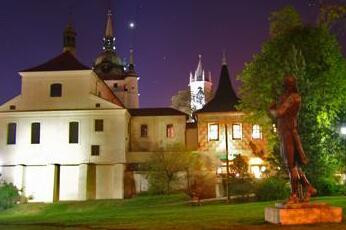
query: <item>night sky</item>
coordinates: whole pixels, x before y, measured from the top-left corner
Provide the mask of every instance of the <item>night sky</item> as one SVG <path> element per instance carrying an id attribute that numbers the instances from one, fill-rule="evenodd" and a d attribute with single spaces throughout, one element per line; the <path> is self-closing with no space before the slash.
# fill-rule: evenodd
<path id="1" fill-rule="evenodd" d="M 169 106 L 171 97 L 179 90 L 186 88 L 188 83 L 189 72 L 195 70 L 198 59 L 198 54 L 202 54 L 205 69 L 212 72 L 214 89 L 219 75 L 222 50 L 226 50 L 228 57 L 228 62 L 233 83 L 237 85 L 235 78 L 246 62 L 250 61 L 253 55 L 260 50 L 261 45 L 268 39 L 268 18 L 271 12 L 291 3 L 303 15 L 305 20 L 310 21 L 316 17 L 316 7 L 311 7 L 308 0 L 130 0 L 99 0 L 3 0 L 0 6 L 0 67 L 1 71 L 0 98 L 1 104 L 20 93 L 20 78 L 17 71 L 40 64 L 62 53 L 62 34 L 70 14 L 77 34 L 77 55 L 80 61 L 86 65 L 91 66 L 95 57 L 102 51 L 102 39 L 105 27 L 107 8 L 111 5 L 116 40 L 117 50 L 121 57 L 128 57 L 128 49 L 134 46 L 136 69 L 141 78 L 139 82 L 140 92 L 140 107 L 146 107 Z M 130 30 L 128 26 L 130 21 L 136 21 L 136 30 Z"/>

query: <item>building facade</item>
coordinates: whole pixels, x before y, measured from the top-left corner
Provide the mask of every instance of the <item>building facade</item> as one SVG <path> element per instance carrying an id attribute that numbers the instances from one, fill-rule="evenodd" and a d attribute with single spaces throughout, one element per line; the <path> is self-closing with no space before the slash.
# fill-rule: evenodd
<path id="1" fill-rule="evenodd" d="M 237 153 L 247 157 L 253 174 L 260 175 L 264 166 L 260 158 L 261 152 L 253 151 L 253 145 L 261 149 L 265 142 L 258 125 L 244 122 L 244 114 L 234 108 L 239 100 L 234 92 L 230 81 L 226 62 L 223 62 L 218 89 L 210 103 L 207 98 L 212 94 L 212 85 L 210 76 L 206 77 L 202 66 L 201 55 L 195 74 L 190 76 L 191 104 L 195 109 L 201 108 L 195 112 L 196 123 L 187 123 L 189 115 L 172 108 L 139 108 L 138 87 L 138 76 L 134 67 L 133 50 L 130 51 L 130 61 L 128 65 L 123 62 L 116 51 L 112 23 L 111 12 L 108 11 L 103 50 L 96 59 L 92 68 L 87 67 L 79 62 L 76 56 L 76 35 L 70 23 L 64 31 L 63 53 L 40 65 L 20 71 L 21 81 L 21 93 L 0 106 L 0 145 L 0 170 L 1 178 L 12 183 L 24 192 L 22 194 L 34 202 L 49 202 L 70 200 L 115 199 L 129 198 L 138 193 L 148 190 L 148 183 L 143 166 L 154 152 L 173 152 L 179 149 L 187 149 L 191 151 L 198 151 L 218 156 L 222 161 L 217 170 L 221 176 L 224 171 L 224 160 L 222 156 L 227 153 L 231 160 Z M 229 150 L 225 150 L 225 130 L 227 126 Z"/>

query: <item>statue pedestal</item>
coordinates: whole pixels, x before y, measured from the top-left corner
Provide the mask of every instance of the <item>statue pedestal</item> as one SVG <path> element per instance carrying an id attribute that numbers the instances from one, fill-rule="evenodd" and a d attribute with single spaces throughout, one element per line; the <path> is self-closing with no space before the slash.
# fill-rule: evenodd
<path id="1" fill-rule="evenodd" d="M 296 204 L 276 204 L 275 207 L 269 207 L 265 208 L 265 221 L 275 224 L 290 225 L 306 224 L 325 223 L 338 223 L 342 222 L 342 208 L 338 207 L 333 207 L 323 203 L 300 203 Z"/>

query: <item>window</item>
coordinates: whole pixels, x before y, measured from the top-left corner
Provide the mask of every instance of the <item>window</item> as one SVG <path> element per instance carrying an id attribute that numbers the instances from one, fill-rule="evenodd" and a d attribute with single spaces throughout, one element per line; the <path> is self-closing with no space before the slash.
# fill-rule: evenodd
<path id="1" fill-rule="evenodd" d="M 11 145 L 12 144 L 16 144 L 16 123 L 9 123 L 8 125 L 7 140 L 7 144 Z"/>
<path id="2" fill-rule="evenodd" d="M 31 144 L 39 144 L 40 142 L 40 123 L 32 123 L 31 126 Z"/>
<path id="3" fill-rule="evenodd" d="M 69 143 L 79 143 L 79 123 L 77 122 L 70 122 L 69 125 Z"/>
<path id="4" fill-rule="evenodd" d="M 169 138 L 174 138 L 174 129 L 173 124 L 168 124 L 166 127 L 166 137 Z"/>
<path id="5" fill-rule="evenodd" d="M 146 124 L 142 124 L 140 128 L 140 136 L 143 137 L 148 137 L 148 126 Z"/>
<path id="6" fill-rule="evenodd" d="M 96 103 L 95 106 L 96 108 L 100 108 L 100 106 L 101 108 L 100 103 Z"/>
<path id="7" fill-rule="evenodd" d="M 114 88 L 118 88 L 118 83 L 114 83 L 113 86 Z"/>
<path id="8" fill-rule="evenodd" d="M 254 124 L 256 125 L 253 125 L 252 130 L 252 138 L 255 139 L 262 139 L 262 132 L 261 128 L 258 124 Z"/>
<path id="9" fill-rule="evenodd" d="M 237 140 L 242 139 L 242 128 L 241 124 L 233 124 L 232 127 L 232 139 Z"/>
<path id="10" fill-rule="evenodd" d="M 50 89 L 50 96 L 53 97 L 61 97 L 62 95 L 62 84 L 58 83 L 54 83 L 56 84 L 51 84 Z"/>
<path id="11" fill-rule="evenodd" d="M 219 125 L 217 124 L 209 124 L 208 131 L 208 140 L 218 140 L 219 138 Z"/>
<path id="12" fill-rule="evenodd" d="M 10 105 L 10 110 L 16 110 L 16 106 L 14 105 Z"/>
<path id="13" fill-rule="evenodd" d="M 101 119 L 96 119 L 95 122 L 95 131 L 98 132 L 103 132 L 104 127 L 103 122 L 103 120 Z"/>
<path id="14" fill-rule="evenodd" d="M 92 145 L 91 148 L 91 156 L 99 156 L 100 154 L 100 146 L 98 145 Z"/>

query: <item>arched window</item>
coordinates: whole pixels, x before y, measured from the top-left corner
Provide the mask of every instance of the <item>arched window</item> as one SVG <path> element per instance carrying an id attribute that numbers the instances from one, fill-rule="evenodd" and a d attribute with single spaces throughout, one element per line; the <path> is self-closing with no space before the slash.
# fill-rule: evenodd
<path id="1" fill-rule="evenodd" d="M 62 95 L 62 84 L 58 83 L 53 83 L 55 84 L 51 84 L 50 87 L 50 97 L 61 97 Z"/>

